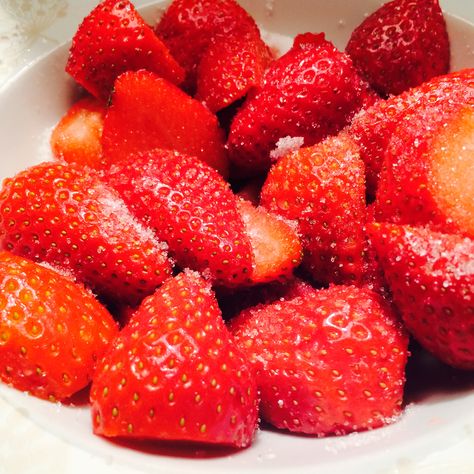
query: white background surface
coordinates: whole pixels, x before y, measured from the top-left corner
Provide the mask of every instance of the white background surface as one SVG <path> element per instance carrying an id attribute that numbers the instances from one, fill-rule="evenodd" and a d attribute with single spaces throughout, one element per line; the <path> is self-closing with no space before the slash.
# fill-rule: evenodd
<path id="1" fill-rule="evenodd" d="M 231 459 L 221 458 L 214 461 L 203 460 L 193 461 L 149 455 L 146 460 L 123 448 L 110 450 L 108 444 L 88 432 L 86 410 L 71 412 L 43 402 L 33 401 L 11 390 L 0 387 L 0 473 L 17 474 L 43 473 L 80 474 L 86 472 L 126 474 L 138 472 L 228 472 L 232 469 L 248 472 L 316 472 L 323 474 L 331 472 L 397 474 L 474 473 L 474 395 L 463 393 L 416 407 L 398 424 L 386 429 L 336 440 L 315 440 L 271 433 L 253 448 Z M 90 0 L 0 0 L 0 84 L 8 82 L 0 93 L 0 143 L 4 152 L 0 166 L 0 176 L 8 175 L 6 162 L 16 150 L 22 157 L 18 162 L 13 159 L 11 167 L 23 166 L 20 160 L 35 161 L 25 153 L 32 147 L 29 141 L 18 146 L 23 137 L 18 126 L 8 132 L 10 117 L 25 117 L 25 129 L 34 129 L 36 121 L 47 116 L 48 96 L 36 102 L 29 97 L 31 80 L 39 81 L 35 85 L 51 81 L 64 64 L 49 63 L 47 71 L 43 66 L 40 77 L 34 73 L 25 79 L 24 74 L 7 81 L 14 73 L 71 37 L 77 25 L 95 2 Z M 259 20 L 270 30 L 292 34 L 311 29 L 312 22 L 324 22 L 323 12 L 345 2 L 341 0 L 314 0 L 312 6 L 310 0 L 281 1 L 277 0 L 256 1 L 246 0 L 242 4 L 260 12 Z M 444 9 L 474 22 L 474 3 L 470 0 L 443 0 Z M 347 12 L 341 9 L 337 23 L 325 26 L 337 36 L 357 23 L 354 17 L 346 18 Z M 289 5 L 292 15 L 301 15 L 302 23 L 291 21 L 278 10 L 282 3 Z M 56 110 L 63 106 L 52 95 L 48 120 L 60 118 Z M 367 4 L 367 13 L 381 1 L 346 0 L 346 4 Z M 315 19 L 314 4 L 321 4 L 320 19 Z M 465 54 L 473 54 L 474 44 L 465 44 Z M 305 459 L 314 455 L 314 463 L 305 463 Z M 150 2 L 136 0 L 135 5 L 140 6 Z M 148 20 L 159 13 L 153 9 Z M 58 95 L 63 92 L 58 84 Z"/>

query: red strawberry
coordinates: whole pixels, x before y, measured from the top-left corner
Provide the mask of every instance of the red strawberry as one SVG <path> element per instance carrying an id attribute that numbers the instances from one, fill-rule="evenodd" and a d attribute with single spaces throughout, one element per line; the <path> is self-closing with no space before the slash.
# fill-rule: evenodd
<path id="1" fill-rule="evenodd" d="M 193 99 L 172 84 L 147 71 L 127 72 L 117 79 L 111 105 L 105 119 L 103 135 L 103 148 L 106 159 L 110 162 L 128 161 L 130 154 L 151 150 L 155 148 L 171 149 L 197 157 L 226 176 L 228 167 L 227 158 L 225 154 L 223 134 L 218 125 L 217 118 L 198 101 Z"/>
<path id="2" fill-rule="evenodd" d="M 401 224 L 423 225 L 428 224 L 434 229 L 449 233 L 458 232 L 474 238 L 474 172 L 473 159 L 474 135 L 474 96 L 468 104 L 457 104 L 447 99 L 442 106 L 427 106 L 409 115 L 407 121 L 403 121 L 394 133 L 385 155 L 384 165 L 379 182 L 375 204 L 375 216 L 378 221 L 386 221 Z"/>
<path id="3" fill-rule="evenodd" d="M 262 208 L 253 206 L 250 202 L 240 199 L 237 205 L 251 243 L 255 262 L 250 278 L 253 284 L 269 282 L 280 279 L 284 280 L 292 277 L 294 268 L 298 266 L 302 258 L 302 246 L 296 231 L 287 223 L 277 218 Z"/>
<path id="4" fill-rule="evenodd" d="M 438 0 L 393 0 L 380 8 L 362 22 L 353 32 L 346 49 L 354 64 L 375 90 L 383 95 L 398 94 L 411 87 L 417 86 L 434 77 L 448 72 L 450 63 L 450 45 L 445 21 Z"/>
<path id="5" fill-rule="evenodd" d="M 102 103 L 93 98 L 88 97 L 78 101 L 72 105 L 53 130 L 50 141 L 54 157 L 70 163 L 75 163 L 94 168 L 100 168 L 102 163 L 102 146 L 101 142 L 105 112 L 105 107 Z"/>
<path id="6" fill-rule="evenodd" d="M 156 27 L 156 32 L 187 72 L 186 87 L 193 93 L 196 85 L 197 69 L 202 58 L 206 53 L 207 49 L 211 43 L 226 43 L 227 38 L 237 36 L 261 42 L 259 30 L 253 18 L 234 0 L 174 0 L 168 8 Z"/>
<path id="7" fill-rule="evenodd" d="M 474 325 L 474 267 L 473 263 L 474 240 L 457 235 L 442 234 L 422 228 L 415 228 L 390 224 L 373 224 L 370 229 L 372 239 L 393 295 L 394 302 L 400 311 L 407 328 L 424 347 L 443 361 L 455 367 L 474 370 L 474 335 L 472 329 Z"/>
<path id="8" fill-rule="evenodd" d="M 285 218 L 298 221 L 305 254 L 304 263 L 316 281 L 323 283 L 341 283 L 362 282 L 365 271 L 365 262 L 364 253 L 366 246 L 366 240 L 363 228 L 366 219 L 364 175 L 364 167 L 360 159 L 357 147 L 346 135 L 342 134 L 336 137 L 332 137 L 312 147 L 304 148 L 279 160 L 270 171 L 261 193 L 261 204 L 271 211 Z"/>
<path id="9" fill-rule="evenodd" d="M 5 251 L 0 251 L 0 279 L 1 283 L 0 300 L 0 380 L 22 391 L 27 391 L 36 396 L 54 401 L 66 399 L 89 384 L 98 358 L 102 357 L 109 344 L 118 333 L 116 324 L 111 316 L 94 298 L 88 291 L 58 273 Z"/>
<path id="10" fill-rule="evenodd" d="M 367 184 L 369 194 L 374 197 L 385 152 L 392 136 L 397 127 L 402 123 L 409 123 L 411 114 L 428 107 L 432 109 L 437 108 L 447 109 L 457 105 L 472 102 L 474 95 L 474 69 L 468 69 L 435 78 L 398 96 L 379 101 L 371 107 L 362 111 L 356 115 L 348 130 L 349 134 L 360 146 L 361 156 L 365 163 Z"/>
<path id="11" fill-rule="evenodd" d="M 147 26 L 134 7 L 128 0 L 104 0 L 85 18 L 79 27 L 73 39 L 66 70 L 73 78 L 94 96 L 107 100 L 110 94 L 116 77 L 128 70 L 148 69 L 176 84 L 181 83 L 184 78 L 184 71 L 175 60 L 161 40 L 157 38 L 152 29 Z"/>
<path id="12" fill-rule="evenodd" d="M 195 273 L 188 271 L 168 281 L 152 296 L 146 299 L 117 339 L 97 369 L 91 390 L 91 397 L 94 433 L 110 437 L 130 437 L 169 440 L 182 440 L 245 447 L 252 442 L 257 422 L 257 392 L 253 374 L 243 355 L 234 345 L 221 317 L 216 300 L 208 284 Z"/>
<path id="13" fill-rule="evenodd" d="M 154 229 L 159 239 L 167 242 L 171 253 L 181 267 L 190 267 L 196 270 L 209 272 L 220 284 L 237 285 L 247 282 L 252 273 L 253 261 L 251 245 L 245 231 L 244 225 L 237 209 L 237 202 L 227 182 L 213 169 L 196 158 L 171 151 L 157 149 L 152 151 L 132 156 L 129 162 L 119 163 L 112 167 L 106 178 L 108 183 L 117 190 L 139 220 Z"/>
<path id="14" fill-rule="evenodd" d="M 278 428 L 321 436 L 347 433 L 384 426 L 399 415 L 402 402 L 408 339 L 391 310 L 381 297 L 369 290 L 342 286 L 333 286 L 328 289 L 316 290 L 304 296 L 255 307 L 245 311 L 229 323 L 237 345 L 247 354 L 257 370 L 257 385 L 261 391 L 261 417 Z"/>
<path id="15" fill-rule="evenodd" d="M 216 112 L 243 98 L 252 87 L 260 86 L 262 82 L 264 73 L 271 60 L 271 55 L 268 48 L 259 36 L 242 36 L 238 34 L 222 36 L 218 36 L 208 47 L 202 57 L 197 70 L 197 92 L 195 97 L 203 102 L 211 111 Z"/>
<path id="16" fill-rule="evenodd" d="M 114 191 L 99 180 L 93 172 L 84 174 L 80 165 L 51 163 L 44 163 L 28 169 L 5 181 L 0 194 L 0 244 L 3 248 L 36 261 L 43 261 L 71 270 L 78 279 L 108 299 L 136 303 L 149 294 L 171 274 L 171 265 L 167 258 L 162 244 L 158 243 L 150 231 L 137 223 L 124 203 Z"/>
<path id="17" fill-rule="evenodd" d="M 324 35 L 305 34 L 297 36 L 290 51 L 274 62 L 265 73 L 263 85 L 248 97 L 246 102 L 237 114 L 232 124 L 228 142 L 230 158 L 241 174 L 254 175 L 267 170 L 271 163 L 270 154 L 279 139 L 287 136 L 294 137 L 303 137 L 305 146 L 310 146 L 335 133 L 348 124 L 353 116 L 364 104 L 372 102 L 373 98 L 366 84 L 359 78 L 349 58 L 324 39 Z"/>

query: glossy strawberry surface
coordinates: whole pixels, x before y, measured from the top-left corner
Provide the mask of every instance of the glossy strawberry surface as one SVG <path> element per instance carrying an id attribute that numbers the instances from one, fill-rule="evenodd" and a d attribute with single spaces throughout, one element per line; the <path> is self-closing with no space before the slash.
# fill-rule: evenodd
<path id="1" fill-rule="evenodd" d="M 52 401 L 66 399 L 89 384 L 98 361 L 118 332 L 117 326 L 112 317 L 102 305 L 97 302 L 91 293 L 61 274 L 5 251 L 0 251 L 0 380 L 18 389 Z"/>
<path id="2" fill-rule="evenodd" d="M 183 440 L 241 447 L 248 446 L 253 439 L 257 422 L 257 390 L 251 369 L 240 350 L 235 347 L 225 326 L 210 286 L 198 274 L 187 271 L 165 283 L 155 294 L 145 300 L 117 339 L 97 370 L 91 390 L 92 415 L 95 433 L 109 437 L 132 437 L 168 440 Z"/>

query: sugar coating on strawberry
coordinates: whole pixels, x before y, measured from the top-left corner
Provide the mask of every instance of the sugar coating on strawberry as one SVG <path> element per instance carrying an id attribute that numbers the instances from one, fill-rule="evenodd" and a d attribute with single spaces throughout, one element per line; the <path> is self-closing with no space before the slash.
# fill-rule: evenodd
<path id="1" fill-rule="evenodd" d="M 54 401 L 66 399 L 89 384 L 99 358 L 103 356 L 108 346 L 118 333 L 117 325 L 105 308 L 98 303 L 88 290 L 51 270 L 5 251 L 0 251 L 0 379 L 5 383 L 38 397 Z"/>
<path id="2" fill-rule="evenodd" d="M 5 249 L 36 261 L 43 261 L 71 270 L 78 280 L 91 287 L 102 296 L 108 299 L 136 304 L 145 296 L 152 293 L 171 273 L 172 266 L 166 254 L 166 246 L 158 241 L 151 230 L 138 223 L 116 192 L 100 180 L 94 172 L 84 173 L 81 166 L 70 164 L 44 163 L 30 168 L 5 181 L 0 192 L 0 244 Z"/>
<path id="3" fill-rule="evenodd" d="M 365 270 L 365 254 L 366 240 L 363 228 L 366 217 L 365 198 L 364 169 L 356 144 L 346 135 L 342 134 L 336 137 L 332 137 L 312 147 L 306 147 L 279 160 L 270 171 L 261 193 L 261 202 L 262 206 L 279 215 L 298 222 L 303 243 L 304 255 L 303 262 L 315 280 L 322 283 L 345 283 L 362 282 Z"/>
<path id="4" fill-rule="evenodd" d="M 167 48 L 140 16 L 132 4 L 127 0 L 104 0 L 84 19 L 73 38 L 68 60 L 66 70 L 76 81 L 97 98 L 107 100 L 112 90 L 115 78 L 122 73 L 130 70 L 147 69 L 176 84 L 182 83 L 184 76 L 184 71 L 172 56 Z"/>
<path id="5" fill-rule="evenodd" d="M 100 168 L 102 163 L 102 140 L 103 124 L 106 110 L 104 104 L 96 99 L 90 97 L 86 97 L 74 103 L 68 110 L 53 130 L 50 141 L 53 154 L 56 158 L 68 162 L 76 163 L 93 168 Z"/>
<path id="6" fill-rule="evenodd" d="M 373 88 L 383 95 L 398 94 L 412 87 L 419 85 L 433 77 L 448 73 L 450 64 L 450 44 L 445 21 L 438 0 L 394 0 L 385 4 L 367 18 L 354 30 L 346 48 L 347 52 L 360 72 L 369 82 Z"/>
<path id="7" fill-rule="evenodd" d="M 466 69 L 435 78 L 398 96 L 393 96 L 386 100 L 380 100 L 371 107 L 361 110 L 354 118 L 347 131 L 360 147 L 361 156 L 366 166 L 366 174 L 367 188 L 369 195 L 374 197 L 386 149 L 393 134 L 399 125 L 410 121 L 409 115 L 421 109 L 428 107 L 432 108 L 449 109 L 458 105 L 472 102 L 474 95 L 474 69 Z"/>
<path id="8" fill-rule="evenodd" d="M 189 96 L 169 82 L 147 71 L 126 72 L 116 80 L 111 105 L 105 117 L 103 136 L 103 147 L 105 158 L 110 164 L 128 160 L 130 154 L 147 151 L 156 148 L 175 150 L 197 157 L 219 171 L 222 175 L 227 176 L 228 162 L 224 147 L 224 137 L 216 117 L 203 104 Z"/>
<path id="9" fill-rule="evenodd" d="M 261 396 L 261 414 L 263 419 L 279 428 L 320 436 L 342 434 L 380 427 L 395 420 L 401 412 L 408 339 L 392 311 L 382 298 L 369 290 L 346 286 L 333 286 L 328 289 L 314 290 L 302 297 L 260 305 L 244 311 L 229 323 L 238 346 L 247 354 L 257 371 L 257 382 Z"/>
<path id="10" fill-rule="evenodd" d="M 265 74 L 263 84 L 252 93 L 237 114 L 232 124 L 228 141 L 229 157 L 237 169 L 244 175 L 253 175 L 264 172 L 270 167 L 271 162 L 270 153 L 276 146 L 279 139 L 287 136 L 296 137 L 303 137 L 305 146 L 310 146 L 320 141 L 329 135 L 336 133 L 349 123 L 354 114 L 365 104 L 373 103 L 373 97 L 366 83 L 360 79 L 347 55 L 338 51 L 333 44 L 324 39 L 324 34 L 315 35 L 307 33 L 296 37 L 292 48 L 284 55 L 272 63 Z"/>
<path id="11" fill-rule="evenodd" d="M 239 198 L 237 205 L 240 214 L 244 223 L 246 231 L 251 243 L 254 259 L 254 264 L 250 279 L 253 284 L 259 284 L 276 280 L 292 279 L 294 269 L 300 264 L 303 254 L 302 245 L 296 229 L 296 225 L 292 225 L 271 214 L 261 207 L 255 207 L 249 202 Z"/>
<path id="12" fill-rule="evenodd" d="M 400 224 L 429 225 L 435 229 L 449 233 L 461 233 L 469 237 L 474 237 L 474 209 L 473 164 L 474 100 L 467 104 L 454 104 L 448 98 L 443 107 L 427 105 L 410 114 L 407 121 L 402 123 L 393 134 L 385 155 L 385 159 L 379 182 L 375 204 L 375 218 L 379 221 L 387 221 Z"/>
<path id="13" fill-rule="evenodd" d="M 228 184 L 217 172 L 197 158 L 172 151 L 156 149 L 149 152 L 133 155 L 128 163 L 119 163 L 111 167 L 106 177 L 107 182 L 116 189 L 139 220 L 154 230 L 159 239 L 167 242 L 171 253 L 181 268 L 188 267 L 208 274 L 219 284 L 234 286 L 246 283 L 251 277 L 254 263 L 250 241 L 245 232 L 244 224 L 237 208 L 237 201 Z"/>
<path id="14" fill-rule="evenodd" d="M 238 37 L 263 45 L 258 27 L 252 17 L 234 0 L 174 0 L 167 9 L 155 28 L 156 32 L 187 72 L 186 89 L 193 93 L 195 89 L 199 65 L 203 57 L 207 55 L 208 48 L 213 44 L 224 44 L 224 50 L 227 46 L 227 38 Z M 209 57 L 205 60 L 210 61 Z"/>
<path id="15" fill-rule="evenodd" d="M 393 295 L 393 299 L 401 314 L 407 328 L 422 346 L 446 363 L 462 369 L 474 369 L 473 333 L 471 329 L 474 325 L 474 240 L 454 234 L 444 234 L 427 229 L 389 224 L 374 224 L 368 228 Z"/>
<path id="16" fill-rule="evenodd" d="M 225 326 L 210 286 L 195 272 L 187 271 L 168 281 L 153 295 L 146 299 L 117 339 L 97 369 L 91 389 L 92 414 L 95 433 L 109 437 L 128 437 L 190 441 L 244 447 L 249 445 L 253 439 L 257 423 L 257 392 L 253 373 L 243 354 L 234 345 L 230 334 Z"/>

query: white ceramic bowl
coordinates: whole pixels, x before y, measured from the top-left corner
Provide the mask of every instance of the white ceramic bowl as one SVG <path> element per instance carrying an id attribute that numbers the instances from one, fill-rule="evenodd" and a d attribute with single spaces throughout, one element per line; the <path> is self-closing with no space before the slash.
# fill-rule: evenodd
<path id="1" fill-rule="evenodd" d="M 291 473 L 395 473 L 474 472 L 471 450 L 474 445 L 474 378 L 436 365 L 428 365 L 431 377 L 423 377 L 417 384 L 410 378 L 410 404 L 400 421 L 389 427 L 345 437 L 318 439 L 272 431 L 260 431 L 254 445 L 247 450 L 232 452 L 183 451 L 170 446 L 135 449 L 110 442 L 92 435 L 88 409 L 84 406 L 77 407 L 56 405 L 29 397 L 4 386 L 0 386 L 0 433 L 0 472 L 16 472 L 83 473 L 86 469 L 104 473 L 160 472 L 173 473 Z M 67 44 L 32 62 L 0 89 L 0 142 L 1 148 L 0 177 L 9 176 L 26 167 L 50 157 L 48 140 L 51 128 L 74 100 L 78 91 L 64 70 L 67 53 Z M 290 45 L 293 35 L 307 31 L 325 31 L 328 38 L 343 49 L 353 28 L 381 3 L 374 0 L 269 0 L 263 1 L 241 0 L 244 6 L 264 29 L 266 39 L 283 51 Z M 453 52 L 452 69 L 474 66 L 474 26 L 448 15 L 448 23 Z M 443 5 L 474 20 L 474 3 L 444 0 Z M 73 15 L 68 18 L 63 40 L 70 39 L 81 18 Z M 157 19 L 157 5 L 144 8 L 142 12 L 149 21 Z M 85 14 L 94 2 L 90 0 L 81 5 L 80 11 Z"/>

